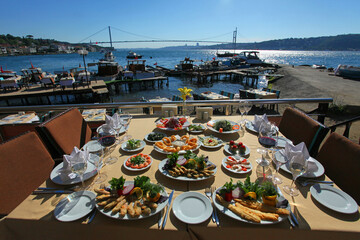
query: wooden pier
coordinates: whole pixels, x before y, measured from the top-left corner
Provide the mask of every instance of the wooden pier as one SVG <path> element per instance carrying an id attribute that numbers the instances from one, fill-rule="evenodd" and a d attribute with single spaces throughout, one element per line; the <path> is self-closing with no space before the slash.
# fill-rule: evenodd
<path id="1" fill-rule="evenodd" d="M 169 79 L 166 77 L 158 76 L 160 77 L 156 77 L 141 79 L 129 79 L 117 80 L 109 81 L 105 82 L 109 90 L 112 91 L 114 86 L 114 91 L 118 94 L 122 88 L 125 92 L 131 92 L 134 88 L 138 87 L 141 90 L 145 90 L 149 88 L 151 88 L 155 89 L 156 87 L 159 88 L 163 87 L 164 82 L 166 86 L 169 86 Z"/>

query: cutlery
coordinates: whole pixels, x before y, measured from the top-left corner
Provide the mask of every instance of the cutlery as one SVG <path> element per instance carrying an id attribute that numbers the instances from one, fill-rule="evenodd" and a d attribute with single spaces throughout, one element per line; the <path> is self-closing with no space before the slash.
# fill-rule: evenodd
<path id="1" fill-rule="evenodd" d="M 289 214 L 288 218 L 290 225 L 294 228 L 295 228 L 295 224 L 291 218 Z"/>
<path id="2" fill-rule="evenodd" d="M 96 214 L 96 213 L 97 212 L 95 208 L 82 223 L 83 224 L 90 224 L 94 218 Z"/>
<path id="3" fill-rule="evenodd" d="M 208 188 L 205 189 L 205 194 L 209 199 L 211 202 L 212 190 L 213 189 Z M 212 221 L 215 223 L 216 222 L 214 212 L 214 211 L 213 209 L 212 216 Z"/>
<path id="4" fill-rule="evenodd" d="M 158 229 L 162 228 L 161 227 L 162 219 L 163 221 L 164 212 L 162 209 L 160 212 L 160 217 L 158 223 Z"/>
<path id="5" fill-rule="evenodd" d="M 299 180 L 297 181 L 301 184 L 300 185 L 304 187 L 310 184 L 321 183 L 325 184 L 329 184 L 333 185 L 334 182 L 332 181 L 327 181 L 315 180 L 309 179 L 311 180 L 307 180 L 303 181 Z"/>
<path id="6" fill-rule="evenodd" d="M 290 215 L 288 216 L 288 220 L 291 226 L 294 228 L 296 227 L 297 224 L 298 226 L 298 222 L 296 218 L 291 209 L 291 205 L 290 208 Z M 283 196 L 283 195 L 279 186 L 277 186 L 277 190 L 279 194 Z M 294 218 L 294 222 L 293 220 Z M 296 221 L 296 225 L 295 223 Z"/>
<path id="7" fill-rule="evenodd" d="M 215 216 L 215 220 L 218 227 L 219 227 L 220 223 L 219 224 L 219 219 L 216 211 L 216 207 L 214 206 L 213 212 Z M 215 190 L 216 192 L 216 187 L 214 186 L 212 187 L 211 188 L 211 193 L 212 195 Z"/>
<path id="8" fill-rule="evenodd" d="M 290 215 L 294 223 L 298 226 L 299 224 L 295 215 L 292 211 L 290 207 Z"/>
<path id="9" fill-rule="evenodd" d="M 165 214 L 164 221 L 162 225 L 162 229 L 166 228 L 165 227 L 169 212 L 172 199 L 173 197 L 174 191 L 173 189 L 171 193 L 170 193 L 167 205 L 166 213 Z"/>
<path id="10" fill-rule="evenodd" d="M 75 191 L 67 190 L 36 190 L 31 193 L 33 194 L 67 194 L 72 193 Z"/>
<path id="11" fill-rule="evenodd" d="M 72 190 L 76 187 L 74 187 L 63 189 L 59 188 L 45 187 L 40 187 L 36 189 L 39 190 L 63 190 L 74 191 Z"/>

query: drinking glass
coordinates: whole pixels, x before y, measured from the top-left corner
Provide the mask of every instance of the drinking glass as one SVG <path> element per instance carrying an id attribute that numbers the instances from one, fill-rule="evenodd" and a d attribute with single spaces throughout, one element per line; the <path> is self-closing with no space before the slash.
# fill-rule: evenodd
<path id="1" fill-rule="evenodd" d="M 281 153 L 281 151 L 276 150 L 272 150 L 271 153 L 272 161 L 275 163 L 276 167 L 276 172 L 273 177 L 273 183 L 276 185 L 282 184 L 283 181 L 282 180 L 281 176 L 279 174 L 279 168 L 284 164 L 287 162 L 288 162 L 288 158 Z M 282 155 L 283 157 L 281 158 L 279 157 L 278 159 L 276 156 L 277 153 Z"/>
<path id="2" fill-rule="evenodd" d="M 116 132 L 113 128 L 108 125 L 105 124 L 101 126 L 99 130 L 99 134 L 100 138 L 99 137 L 98 141 L 103 147 L 102 150 L 102 159 L 103 157 L 104 159 L 106 150 L 116 142 Z M 116 162 L 117 161 L 117 157 L 112 157 L 110 153 L 110 156 L 104 161 L 102 161 L 106 164 L 112 164 Z"/>
<path id="3" fill-rule="evenodd" d="M 133 137 L 130 135 L 129 136 L 127 131 L 132 118 L 132 115 L 129 114 L 129 112 L 123 112 L 120 116 L 120 121 L 125 129 L 126 132 L 124 136 L 121 140 L 121 142 L 124 142 L 129 140 Z"/>
<path id="4" fill-rule="evenodd" d="M 271 126 L 271 129 L 272 133 L 275 137 L 275 142 L 276 140 L 275 147 L 276 147 L 278 142 L 279 128 L 277 127 L 275 122 L 270 122 Z"/>
<path id="5" fill-rule="evenodd" d="M 264 122 L 260 125 L 259 129 L 258 138 L 259 143 L 266 148 L 270 148 L 276 146 L 276 141 L 273 137 L 273 128 L 270 122 Z"/>
<path id="6" fill-rule="evenodd" d="M 299 195 L 299 191 L 296 187 L 296 184 L 294 187 L 293 185 L 296 179 L 300 176 L 304 174 L 307 170 L 307 163 L 303 158 L 303 156 L 296 155 L 294 156 L 293 156 L 289 163 L 290 170 L 292 174 L 293 178 L 291 185 L 285 185 L 283 188 L 285 192 L 291 196 L 295 196 Z"/>
<path id="7" fill-rule="evenodd" d="M 73 162 L 70 162 L 71 167 L 71 171 L 79 176 L 82 184 L 82 187 L 78 190 L 85 190 L 86 188 L 84 182 L 83 176 L 87 168 L 87 160 L 85 159 L 81 159 L 84 161 L 80 161 L 78 158 L 77 161 Z"/>
<path id="8" fill-rule="evenodd" d="M 245 116 L 247 116 L 249 111 L 251 110 L 252 106 L 252 104 L 250 102 L 246 101 L 245 100 L 244 106 L 245 112 Z M 246 123 L 246 118 L 245 121 Z"/>
<path id="9" fill-rule="evenodd" d="M 99 170 L 99 168 L 103 163 L 103 158 L 101 156 L 97 156 L 99 157 L 95 158 L 94 163 L 96 168 L 97 174 L 97 176 L 95 180 L 95 183 L 102 183 L 107 179 L 107 175 L 103 173 L 101 173 L 101 167 Z"/>
<path id="10" fill-rule="evenodd" d="M 241 100 L 239 102 L 239 110 L 241 114 L 241 116 L 240 125 L 244 124 L 243 116 L 245 112 L 245 101 Z"/>

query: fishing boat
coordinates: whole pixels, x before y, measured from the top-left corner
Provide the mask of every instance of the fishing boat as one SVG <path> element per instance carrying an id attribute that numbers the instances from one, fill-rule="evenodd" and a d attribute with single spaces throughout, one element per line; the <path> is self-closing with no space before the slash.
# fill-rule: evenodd
<path id="1" fill-rule="evenodd" d="M 194 62 L 194 60 L 192 60 L 188 57 L 185 57 L 185 59 L 181 61 L 180 62 L 179 64 L 175 66 L 175 69 L 178 71 L 191 71 L 195 69 Z"/>
<path id="2" fill-rule="evenodd" d="M 0 80 L 1 78 L 4 79 L 10 78 L 16 76 L 16 72 L 15 71 L 7 70 L 3 70 L 2 65 L 0 68 Z"/>
<path id="3" fill-rule="evenodd" d="M 227 51 L 224 53 L 216 53 L 217 57 L 232 57 L 236 56 L 236 53 L 231 53 Z"/>
<path id="4" fill-rule="evenodd" d="M 129 51 L 129 52 L 126 58 L 129 59 L 141 59 L 142 57 L 142 55 L 140 55 L 132 51 Z"/>
<path id="5" fill-rule="evenodd" d="M 360 79 L 360 67 L 357 67 L 345 65 L 340 65 L 334 70 L 335 75 L 341 76 L 345 78 L 356 79 Z"/>
<path id="6" fill-rule="evenodd" d="M 162 76 L 161 72 L 147 69 L 145 64 L 146 60 L 140 60 L 136 59 L 134 60 L 128 60 L 128 62 L 125 70 L 123 74 L 125 80 L 126 79 L 135 79 L 139 80 L 140 79 L 144 79 Z"/>

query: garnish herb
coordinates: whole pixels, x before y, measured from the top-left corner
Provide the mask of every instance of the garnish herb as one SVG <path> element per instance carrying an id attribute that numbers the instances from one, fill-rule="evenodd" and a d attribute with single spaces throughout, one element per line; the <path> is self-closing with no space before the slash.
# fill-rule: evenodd
<path id="1" fill-rule="evenodd" d="M 111 189 L 114 190 L 119 190 L 123 189 L 124 184 L 125 182 L 125 180 L 122 175 L 121 177 L 117 179 L 118 178 L 112 178 L 109 182 L 110 186 L 111 184 Z"/>

